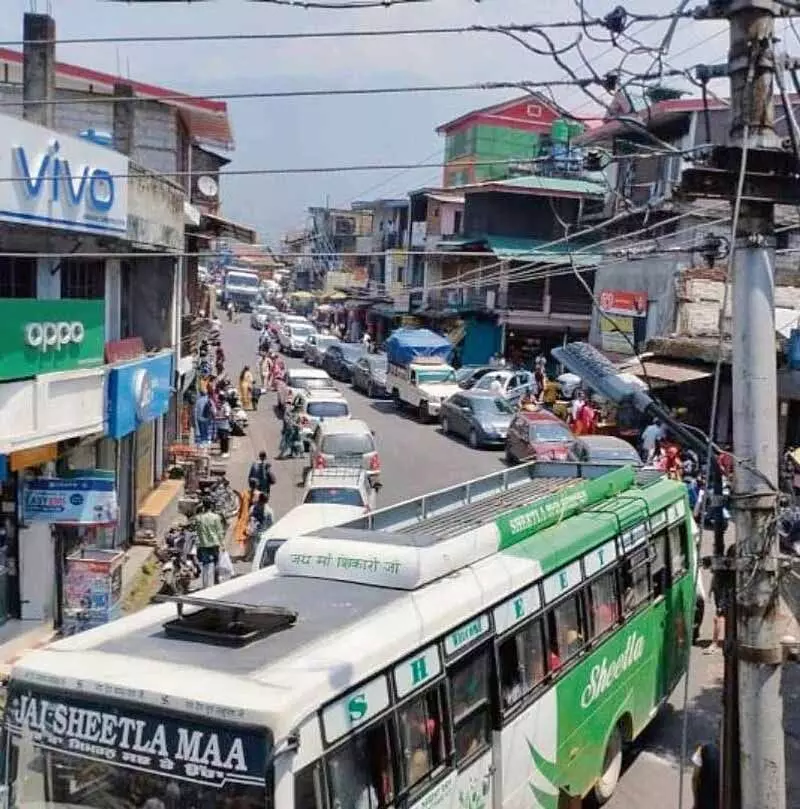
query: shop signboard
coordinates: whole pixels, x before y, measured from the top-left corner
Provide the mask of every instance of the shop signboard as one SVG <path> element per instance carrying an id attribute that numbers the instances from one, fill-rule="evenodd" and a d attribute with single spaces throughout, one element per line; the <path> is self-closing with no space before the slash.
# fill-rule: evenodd
<path id="1" fill-rule="evenodd" d="M 0 119 L 4 145 L 0 149 L 0 176 L 11 180 L 0 184 L 0 221 L 86 233 L 107 234 L 123 234 L 127 233 L 129 161 L 127 157 L 106 147 L 94 144 L 86 140 L 55 132 L 27 121 L 3 115 Z"/>
<path id="2" fill-rule="evenodd" d="M 50 524 L 107 526 L 116 524 L 118 513 L 115 472 L 102 470 L 77 470 L 62 477 L 54 478 L 38 478 L 26 481 L 23 488 L 22 513 L 25 522 L 45 522 Z"/>
<path id="3" fill-rule="evenodd" d="M 52 300 L 20 299 L 0 299 L 0 344 L 3 348 L 0 354 L 0 381 L 28 378 L 47 373 L 95 367 L 104 363 L 105 304 L 103 300 L 64 299 Z"/>
<path id="4" fill-rule="evenodd" d="M 644 339 L 648 302 L 647 293 L 634 291 L 603 289 L 598 300 L 603 313 L 600 317 L 599 325 L 602 350 L 612 353 L 624 355 L 635 355 L 635 346 Z"/>
<path id="5" fill-rule="evenodd" d="M 123 551 L 89 548 L 67 557 L 64 584 L 64 629 L 67 634 L 72 634 L 103 624 L 122 616 L 122 572 L 125 555 Z"/>
<path id="6" fill-rule="evenodd" d="M 173 385 L 173 369 L 174 355 L 172 351 L 166 351 L 159 354 L 121 365 L 109 368 L 108 387 L 108 436 L 117 439 L 129 434 L 168 411 Z"/>

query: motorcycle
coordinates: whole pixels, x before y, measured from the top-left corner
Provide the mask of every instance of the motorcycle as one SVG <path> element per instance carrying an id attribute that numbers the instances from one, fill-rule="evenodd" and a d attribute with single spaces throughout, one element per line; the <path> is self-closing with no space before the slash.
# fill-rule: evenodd
<path id="1" fill-rule="evenodd" d="M 161 584 L 159 592 L 166 595 L 184 595 L 189 592 L 192 582 L 200 577 L 202 570 L 197 555 L 197 538 L 195 532 L 190 528 L 184 526 L 170 529 L 165 536 L 165 546 L 156 550 L 156 555 L 161 563 Z"/>
<path id="2" fill-rule="evenodd" d="M 225 395 L 231 408 L 231 434 L 234 436 L 241 436 L 245 435 L 249 422 L 247 413 L 241 405 L 240 399 L 238 393 L 235 388 L 231 387 Z"/>
<path id="3" fill-rule="evenodd" d="M 238 515 L 241 506 L 239 493 L 234 490 L 224 475 L 219 475 L 208 479 L 202 479 L 198 481 L 199 497 L 201 504 L 220 515 L 227 520 L 232 519 Z"/>

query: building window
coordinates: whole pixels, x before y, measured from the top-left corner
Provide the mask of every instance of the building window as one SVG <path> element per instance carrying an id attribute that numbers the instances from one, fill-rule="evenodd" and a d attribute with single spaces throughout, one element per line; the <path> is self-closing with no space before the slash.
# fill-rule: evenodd
<path id="1" fill-rule="evenodd" d="M 22 258 L 0 257 L 0 298 L 37 298 L 37 262 L 35 258 Z"/>
<path id="2" fill-rule="evenodd" d="M 72 299 L 105 299 L 105 260 L 89 260 L 69 259 L 62 262 L 61 267 L 61 297 Z"/>

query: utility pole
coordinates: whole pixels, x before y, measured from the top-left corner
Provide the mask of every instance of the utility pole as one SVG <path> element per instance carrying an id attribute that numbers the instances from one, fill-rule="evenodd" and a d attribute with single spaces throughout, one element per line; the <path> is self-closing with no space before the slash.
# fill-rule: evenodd
<path id="1" fill-rule="evenodd" d="M 730 24 L 730 48 L 727 68 L 731 89 L 731 127 L 727 146 L 714 147 L 709 165 L 684 172 L 683 188 L 688 196 L 727 198 L 732 202 L 736 225 L 732 281 L 733 429 L 736 466 L 733 485 L 736 538 L 736 578 L 735 633 L 731 627 L 727 653 L 736 656 L 726 671 L 723 761 L 739 772 L 723 771 L 723 802 L 724 809 L 784 809 L 786 804 L 782 698 L 780 691 L 783 655 L 778 630 L 778 546 L 774 521 L 777 507 L 778 456 L 774 302 L 774 204 L 797 204 L 797 191 L 790 187 L 795 159 L 782 150 L 774 129 L 774 20 L 782 8 L 772 0 L 711 0 L 706 18 L 726 18 Z M 732 690 L 738 681 L 738 705 Z M 725 563 L 717 557 L 715 564 L 719 570 Z M 738 726 L 738 744 L 733 734 Z"/>

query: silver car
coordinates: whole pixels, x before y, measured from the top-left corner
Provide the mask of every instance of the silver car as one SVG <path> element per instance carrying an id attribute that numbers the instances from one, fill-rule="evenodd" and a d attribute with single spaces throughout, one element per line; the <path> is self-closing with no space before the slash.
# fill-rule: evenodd
<path id="1" fill-rule="evenodd" d="M 333 335 L 315 333 L 309 336 L 306 342 L 304 350 L 304 361 L 309 365 L 316 367 L 320 367 L 322 362 L 322 358 L 329 347 L 340 342 L 338 338 Z"/>

